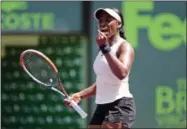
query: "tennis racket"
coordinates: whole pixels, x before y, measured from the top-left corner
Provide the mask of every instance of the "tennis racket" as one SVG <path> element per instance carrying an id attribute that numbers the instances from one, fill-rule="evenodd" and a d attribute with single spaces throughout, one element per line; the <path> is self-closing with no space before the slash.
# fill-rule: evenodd
<path id="1" fill-rule="evenodd" d="M 83 119 L 87 117 L 87 114 L 72 100 L 71 99 L 67 93 L 58 74 L 58 72 L 57 68 L 53 62 L 46 56 L 42 53 L 36 50 L 30 49 L 23 51 L 20 56 L 20 64 L 24 71 L 35 81 L 45 87 L 49 88 L 54 91 L 60 94 L 69 100 L 70 104 L 80 115 Z M 56 87 L 60 87 L 61 91 Z"/>

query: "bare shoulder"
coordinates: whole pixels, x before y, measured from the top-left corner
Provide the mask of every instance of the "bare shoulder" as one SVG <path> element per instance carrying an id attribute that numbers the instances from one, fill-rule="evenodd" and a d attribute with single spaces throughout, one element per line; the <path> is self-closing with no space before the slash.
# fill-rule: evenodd
<path id="1" fill-rule="evenodd" d="M 132 46 L 127 40 L 123 40 L 123 41 L 119 47 L 119 52 L 122 53 L 126 53 L 127 52 L 133 56 L 135 55 L 135 52 Z"/>
<path id="2" fill-rule="evenodd" d="M 135 57 L 135 53 L 133 47 L 132 46 L 128 41 L 124 40 L 120 45 L 119 48 L 119 52 L 118 50 L 119 54 L 119 60 L 124 64 L 125 64 L 126 67 L 130 69 Z"/>

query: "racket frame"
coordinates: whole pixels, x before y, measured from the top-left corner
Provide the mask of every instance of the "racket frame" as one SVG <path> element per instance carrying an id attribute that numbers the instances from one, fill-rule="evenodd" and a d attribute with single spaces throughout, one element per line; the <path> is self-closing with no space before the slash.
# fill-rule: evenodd
<path id="1" fill-rule="evenodd" d="M 28 50 L 23 51 L 20 56 L 20 64 L 25 72 L 34 80 L 39 83 L 45 86 L 50 87 L 51 87 L 51 86 L 44 83 L 39 80 L 33 76 L 32 75 L 27 69 L 24 63 L 24 55 L 27 53 L 31 52 L 36 54 L 40 56 L 45 60 L 48 62 L 48 63 L 52 68 L 57 75 L 58 77 L 59 85 L 63 92 L 66 98 L 67 97 L 68 99 L 68 95 L 66 91 L 67 90 L 65 90 L 63 85 L 58 74 L 58 71 L 56 67 L 52 61 L 46 56 L 42 53 L 36 50 L 30 49 L 26 49 Z"/>

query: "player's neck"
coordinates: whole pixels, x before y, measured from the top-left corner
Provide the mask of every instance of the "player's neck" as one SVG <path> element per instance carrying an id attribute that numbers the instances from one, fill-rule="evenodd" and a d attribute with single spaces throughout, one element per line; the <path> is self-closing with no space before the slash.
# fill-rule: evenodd
<path id="1" fill-rule="evenodd" d="M 119 39 L 120 37 L 119 33 L 118 33 L 113 36 L 109 38 L 109 42 L 110 46 L 111 46 L 116 43 Z"/>

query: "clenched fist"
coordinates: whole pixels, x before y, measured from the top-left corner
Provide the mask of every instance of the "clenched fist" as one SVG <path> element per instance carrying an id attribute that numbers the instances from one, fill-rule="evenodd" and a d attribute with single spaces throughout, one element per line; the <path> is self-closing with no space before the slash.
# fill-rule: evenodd
<path id="1" fill-rule="evenodd" d="M 108 39 L 106 35 L 102 32 L 99 30 L 98 29 L 98 34 L 96 39 L 97 43 L 97 44 L 102 52 L 103 54 L 107 53 L 111 51 L 111 49 L 108 43 Z"/>
<path id="2" fill-rule="evenodd" d="M 97 43 L 99 47 L 106 43 L 107 43 L 108 40 L 107 37 L 104 33 L 99 30 L 98 29 L 98 34 L 96 38 Z"/>
<path id="3" fill-rule="evenodd" d="M 79 103 L 81 99 L 79 94 L 77 93 L 73 94 L 70 96 L 70 99 L 74 101 L 74 102 L 78 104 Z M 67 99 L 64 99 L 64 102 L 67 107 L 71 109 L 72 107 L 70 102 L 69 99 L 65 98 Z"/>

